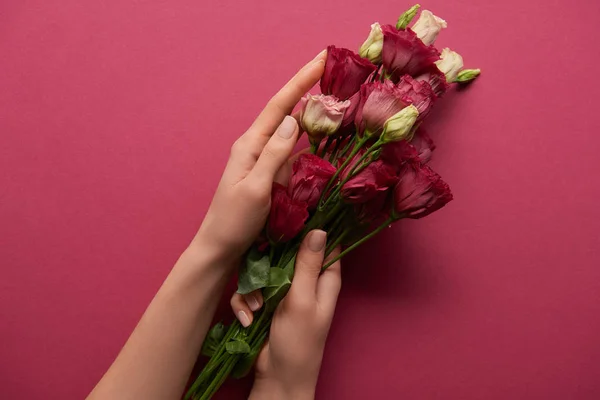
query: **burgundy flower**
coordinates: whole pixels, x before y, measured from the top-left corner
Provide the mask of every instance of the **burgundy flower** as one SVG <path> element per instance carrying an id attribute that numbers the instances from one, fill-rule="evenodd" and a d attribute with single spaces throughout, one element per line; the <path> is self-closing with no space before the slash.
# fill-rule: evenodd
<path id="1" fill-rule="evenodd" d="M 288 192 L 291 197 L 292 201 L 306 203 L 309 210 L 315 209 L 318 203 L 322 193 L 329 181 L 336 172 L 336 168 L 324 159 L 312 154 L 302 154 L 293 165 L 293 171 L 290 180 L 290 184 L 288 188 Z"/>
<path id="2" fill-rule="evenodd" d="M 414 79 L 409 75 L 404 75 L 400 80 L 397 86 L 400 92 L 405 96 L 410 99 L 410 103 L 414 105 L 419 112 L 418 122 L 419 121 L 423 120 L 428 114 L 434 102 L 437 98 L 431 87 L 427 81 L 423 80 L 418 81 Z"/>
<path id="3" fill-rule="evenodd" d="M 406 162 L 417 161 L 419 160 L 418 150 L 406 140 L 402 140 L 400 141 L 388 143 L 383 147 L 380 159 L 385 163 L 394 168 L 398 174 L 401 170 Z"/>
<path id="4" fill-rule="evenodd" d="M 434 46 L 426 46 L 416 35 L 411 29 L 397 29 L 389 24 L 382 26 L 384 38 L 382 54 L 382 63 L 386 73 L 390 75 L 392 80 L 397 82 L 400 77 L 406 74 L 413 76 L 419 75 L 441 57 L 438 51 Z"/>
<path id="5" fill-rule="evenodd" d="M 418 154 L 418 157 L 423 164 L 427 163 L 430 161 L 433 150 L 435 150 L 436 147 L 433 141 L 421 127 L 415 134 L 411 142 Z"/>
<path id="6" fill-rule="evenodd" d="M 436 96 L 439 97 L 448 89 L 449 85 L 446 80 L 445 74 L 434 64 L 430 66 L 419 74 L 415 79 L 418 81 L 424 81 L 428 82 Z"/>
<path id="7" fill-rule="evenodd" d="M 394 189 L 394 215 L 397 217 L 406 217 L 415 219 L 424 217 L 439 209 L 453 199 L 449 186 L 442 180 L 440 176 L 429 167 L 418 162 L 411 162 L 405 164 L 404 168 L 399 181 Z"/>
<path id="8" fill-rule="evenodd" d="M 320 82 L 321 91 L 323 94 L 336 96 L 339 100 L 346 100 L 359 91 L 360 87 L 365 81 L 369 75 L 375 71 L 376 67 L 375 65 L 350 50 L 333 46 L 328 46 L 327 51 L 327 58 L 323 75 Z"/>
<path id="9" fill-rule="evenodd" d="M 354 213 L 358 222 L 362 225 L 378 226 L 389 218 L 390 214 L 392 198 L 390 190 L 379 192 L 374 198 L 364 203 L 354 205 Z"/>
<path id="10" fill-rule="evenodd" d="M 294 200 L 288 195 L 286 187 L 274 182 L 272 189 L 271 207 L 268 219 L 267 228 L 267 233 L 270 240 L 274 242 L 286 242 L 292 239 L 301 232 L 309 215 L 307 208 L 307 203 Z"/>
<path id="11" fill-rule="evenodd" d="M 404 95 L 399 88 L 389 81 L 385 81 L 384 83 L 376 82 L 365 84 L 361 87 L 360 94 L 360 101 L 355 118 L 355 123 L 360 134 L 366 133 L 370 136 L 376 136 L 380 134 L 387 119 L 391 117 L 407 106 L 411 100 Z"/>
<path id="12" fill-rule="evenodd" d="M 394 168 L 380 160 L 377 160 L 372 162 L 364 169 L 344 184 L 341 190 L 342 198 L 347 202 L 353 204 L 358 204 L 367 202 L 373 199 L 379 194 L 386 191 L 395 185 L 398 180 Z"/>

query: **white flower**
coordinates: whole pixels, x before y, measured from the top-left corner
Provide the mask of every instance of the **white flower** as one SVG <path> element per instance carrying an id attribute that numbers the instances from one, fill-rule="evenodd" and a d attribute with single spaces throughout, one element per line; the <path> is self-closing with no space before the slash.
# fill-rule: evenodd
<path id="1" fill-rule="evenodd" d="M 436 61 L 437 68 L 446 75 L 446 79 L 448 83 L 454 82 L 457 77 L 458 73 L 462 70 L 463 66 L 463 58 L 457 53 L 453 51 L 448 48 L 443 48 L 440 61 Z"/>
<path id="2" fill-rule="evenodd" d="M 392 142 L 406 139 L 410 139 L 409 137 L 412 131 L 412 128 L 416 121 L 419 115 L 417 108 L 413 105 L 409 105 L 385 121 L 382 137 L 383 142 Z"/>
<path id="3" fill-rule="evenodd" d="M 375 23 L 371 25 L 371 30 L 368 37 L 361 47 L 360 46 L 359 54 L 361 57 L 369 59 L 372 63 L 377 64 L 381 62 L 381 55 L 383 44 L 383 35 L 381 27 L 379 23 L 375 22 Z"/>
<path id="4" fill-rule="evenodd" d="M 430 45 L 434 43 L 438 35 L 442 29 L 447 27 L 446 21 L 436 16 L 428 10 L 423 10 L 420 15 L 418 19 L 415 23 L 411 28 L 416 34 L 426 45 Z"/>

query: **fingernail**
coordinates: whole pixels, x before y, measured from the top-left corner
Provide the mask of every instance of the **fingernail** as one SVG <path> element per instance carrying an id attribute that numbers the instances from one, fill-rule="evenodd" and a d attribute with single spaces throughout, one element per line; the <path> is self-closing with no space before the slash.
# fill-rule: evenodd
<path id="1" fill-rule="evenodd" d="M 325 49 L 323 50 L 312 60 L 316 62 L 317 61 L 321 60 L 327 52 L 327 50 Z"/>
<path id="2" fill-rule="evenodd" d="M 277 130 L 277 134 L 281 137 L 285 139 L 290 139 L 293 135 L 295 131 L 297 126 L 297 122 L 294 118 L 290 116 L 286 116 L 280 125 Z"/>
<path id="3" fill-rule="evenodd" d="M 254 295 L 250 295 L 252 296 L 248 296 L 247 301 L 248 305 L 252 311 L 257 311 L 260 307 L 260 305 L 258 301 Z"/>
<path id="4" fill-rule="evenodd" d="M 308 248 L 314 252 L 318 252 L 322 250 L 325 246 L 326 242 L 326 232 L 319 230 L 312 231 L 308 240 Z"/>
<path id="5" fill-rule="evenodd" d="M 250 321 L 247 315 L 244 311 L 240 311 L 237 313 L 238 319 L 242 325 L 242 326 L 247 327 L 250 325 Z"/>

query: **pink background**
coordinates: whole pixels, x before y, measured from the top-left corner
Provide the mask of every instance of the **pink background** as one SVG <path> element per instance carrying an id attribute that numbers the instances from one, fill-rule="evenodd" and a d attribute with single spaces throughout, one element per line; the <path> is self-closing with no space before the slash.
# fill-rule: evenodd
<path id="1" fill-rule="evenodd" d="M 113 360 L 151 298 L 202 219 L 234 139 L 245 130 L 270 96 L 305 62 L 330 43 L 357 49 L 374 21 L 391 22 L 411 3 L 394 0 L 367 1 L 155 1 L 3 0 L 0 11 L 0 399 L 82 399 Z M 439 213 L 420 221 L 402 223 L 345 261 L 344 287 L 326 353 L 318 391 L 320 399 L 600 399 L 600 214 L 599 210 L 600 126 L 597 38 L 600 3 L 595 0 L 429 1 L 423 4 L 450 22 L 437 44 L 461 51 L 468 66 L 483 68 L 483 77 L 467 90 L 450 92 L 434 111 L 429 128 L 438 146 L 433 165 L 453 187 L 456 200 Z M 220 398 L 244 399 L 249 381 L 229 383 Z"/>

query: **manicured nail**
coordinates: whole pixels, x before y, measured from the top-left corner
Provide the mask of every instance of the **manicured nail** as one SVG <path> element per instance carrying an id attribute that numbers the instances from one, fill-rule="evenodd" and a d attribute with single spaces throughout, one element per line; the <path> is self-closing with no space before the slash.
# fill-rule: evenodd
<path id="1" fill-rule="evenodd" d="M 311 251 L 315 252 L 319 252 L 325 247 L 327 234 L 321 230 L 313 230 L 310 235 L 308 242 L 308 247 Z"/>
<path id="2" fill-rule="evenodd" d="M 293 135 L 295 131 L 297 128 L 297 124 L 296 120 L 292 117 L 290 116 L 286 116 L 280 125 L 277 130 L 277 134 L 282 138 L 286 139 L 290 139 Z"/>
<path id="3" fill-rule="evenodd" d="M 328 50 L 324 49 L 312 60 L 316 62 L 319 61 L 321 61 L 324 57 L 324 55 L 328 52 L 326 51 Z"/>
<path id="4" fill-rule="evenodd" d="M 250 321 L 247 315 L 244 311 L 240 311 L 237 313 L 238 319 L 240 322 L 244 327 L 248 327 L 250 325 Z"/>
<path id="5" fill-rule="evenodd" d="M 254 295 L 251 295 L 247 297 L 247 303 L 250 308 L 252 311 L 256 311 L 260 308 L 260 304 L 257 299 Z"/>

